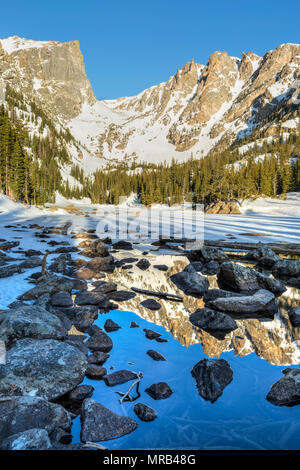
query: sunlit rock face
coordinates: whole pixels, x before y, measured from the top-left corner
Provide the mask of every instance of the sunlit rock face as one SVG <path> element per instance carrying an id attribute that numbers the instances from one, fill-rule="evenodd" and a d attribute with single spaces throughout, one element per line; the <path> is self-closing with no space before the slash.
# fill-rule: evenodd
<path id="1" fill-rule="evenodd" d="M 119 309 L 126 311 L 132 311 L 143 318 L 154 323 L 162 326 L 174 336 L 180 343 L 186 347 L 199 342 L 202 346 L 204 353 L 210 357 L 219 357 L 223 352 L 232 350 L 240 357 L 253 353 L 272 364 L 281 365 L 300 363 L 300 348 L 299 344 L 300 334 L 300 328 L 293 328 L 287 314 L 287 309 L 291 306 L 299 305 L 300 292 L 296 289 L 290 287 L 282 296 L 277 299 L 280 313 L 272 319 L 265 319 L 249 318 L 242 320 L 236 319 L 239 328 L 228 334 L 222 339 L 218 339 L 202 329 L 193 327 L 189 320 L 189 315 L 197 309 L 204 306 L 203 300 L 183 295 L 182 291 L 175 286 L 170 279 L 170 275 L 182 271 L 188 263 L 187 257 L 167 255 L 159 256 L 154 254 L 147 256 L 152 265 L 144 272 L 134 265 L 128 270 L 118 268 L 110 276 L 121 288 L 128 289 L 133 286 L 154 291 L 167 292 L 183 296 L 183 302 L 173 302 L 155 298 L 163 306 L 160 310 L 152 311 L 139 305 L 141 301 L 150 298 L 140 294 L 128 301 L 119 303 Z M 208 276 L 211 288 L 218 288 L 216 276 Z M 156 264 L 165 264 L 169 267 L 168 271 L 160 271 L 152 266 Z"/>
<path id="2" fill-rule="evenodd" d="M 61 118 L 68 120 L 79 114 L 83 103 L 93 104 L 97 101 L 89 81 L 86 76 L 84 64 L 78 41 L 73 41 L 62 43 L 55 41 L 32 41 L 16 37 L 0 40 L 0 71 L 1 77 L 4 82 L 25 95 L 29 102 L 32 100 L 43 107 L 53 118 Z"/>
<path id="3" fill-rule="evenodd" d="M 165 81 L 144 90 L 135 96 L 98 101 L 86 76 L 84 63 L 78 41 L 61 42 L 55 41 L 35 41 L 15 36 L 0 40 L 0 103 L 5 102 L 5 92 L 7 85 L 24 95 L 28 112 L 33 101 L 58 125 L 67 127 L 81 149 L 72 148 L 72 157 L 81 166 L 86 174 L 96 168 L 111 163 L 139 161 L 170 162 L 173 158 L 183 162 L 191 157 L 200 158 L 212 151 L 224 149 L 259 127 L 261 137 L 279 136 L 299 126 L 300 80 L 299 76 L 300 58 L 300 45 L 284 44 L 260 57 L 251 52 L 245 53 L 239 58 L 230 56 L 224 51 L 217 51 L 211 54 L 206 66 L 191 60 L 181 67 Z M 22 105 L 17 113 L 20 119 L 29 122 L 22 114 Z"/>

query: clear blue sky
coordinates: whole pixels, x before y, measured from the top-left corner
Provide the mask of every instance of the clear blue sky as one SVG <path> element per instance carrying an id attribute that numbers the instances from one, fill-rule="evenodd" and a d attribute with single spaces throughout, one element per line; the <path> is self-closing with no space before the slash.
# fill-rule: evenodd
<path id="1" fill-rule="evenodd" d="M 300 0 L 249 0 L 83 0 L 15 0 L 1 2 L 0 38 L 14 35 L 39 40 L 53 40 L 66 41 L 78 38 L 84 57 L 87 74 L 98 98 L 105 99 L 134 95 L 146 88 L 166 80 L 188 61 L 192 59 L 201 63 L 206 63 L 210 54 L 216 50 L 226 50 L 230 55 L 240 56 L 243 51 L 252 51 L 261 55 L 284 42 L 300 43 L 300 30 L 299 26 L 300 8 Z"/>

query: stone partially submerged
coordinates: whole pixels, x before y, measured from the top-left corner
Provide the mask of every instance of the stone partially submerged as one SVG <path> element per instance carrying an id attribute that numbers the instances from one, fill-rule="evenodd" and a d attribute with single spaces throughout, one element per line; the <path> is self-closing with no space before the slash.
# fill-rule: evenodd
<path id="1" fill-rule="evenodd" d="M 0 398 L 0 442 L 9 437 L 34 428 L 44 429 L 49 433 L 58 428 L 69 431 L 72 423 L 71 416 L 63 407 L 57 404 L 51 403 L 44 399 L 39 397 L 27 396 L 8 396 Z"/>
<path id="2" fill-rule="evenodd" d="M 221 297 L 215 300 L 208 302 L 208 305 L 213 308 L 222 312 L 228 312 L 246 314 L 250 314 L 260 312 L 265 312 L 270 304 L 275 298 L 274 294 L 266 290 L 262 289 L 251 295 L 240 296 L 234 297 Z"/>
<path id="3" fill-rule="evenodd" d="M 67 334 L 67 332 L 63 326 L 59 318 L 46 310 L 42 307 L 25 305 L 14 309 L 9 309 L 3 318 L 0 325 L 0 339 L 7 342 L 24 338 L 53 339 L 63 339 Z"/>
<path id="4" fill-rule="evenodd" d="M 207 278 L 201 275 L 194 269 L 192 265 L 188 265 L 184 270 L 178 273 L 171 276 L 170 279 L 173 283 L 187 295 L 190 295 L 196 297 L 202 297 L 204 293 L 208 290 L 209 282 Z"/>
<path id="5" fill-rule="evenodd" d="M 300 404 L 300 369 L 287 368 L 282 371 L 284 375 L 280 380 L 273 384 L 266 398 L 273 404 L 279 406 L 292 406 Z"/>
<path id="6" fill-rule="evenodd" d="M 16 342 L 16 344 L 8 350 L 6 355 L 5 374 L 1 379 L 0 384 L 0 396 L 11 394 L 12 390 L 18 390 L 18 394 L 37 396 L 50 400 L 58 398 L 74 388 L 82 382 L 87 368 L 87 360 L 84 354 L 78 349 L 64 342 L 52 340 L 23 339 Z"/>
<path id="7" fill-rule="evenodd" d="M 223 333 L 225 334 L 238 328 L 237 323 L 230 316 L 225 314 L 221 312 L 217 312 L 214 310 L 207 308 L 203 308 L 201 309 L 197 309 L 194 313 L 190 315 L 189 320 L 193 325 L 211 333 Z"/>
<path id="8" fill-rule="evenodd" d="M 223 359 L 203 359 L 196 364 L 191 371 L 192 376 L 195 378 L 199 395 L 203 397 L 206 400 L 214 402 L 222 395 L 224 388 L 233 380 L 233 372 L 228 362 Z"/>
<path id="9" fill-rule="evenodd" d="M 81 421 L 82 425 L 81 430 L 81 442 L 90 442 L 105 441 L 131 433 L 137 428 L 137 422 L 128 417 L 118 415 L 94 400 L 88 397 L 83 403 L 81 414 Z"/>
<path id="10" fill-rule="evenodd" d="M 265 289 L 270 291 L 276 295 L 281 295 L 286 289 L 283 283 L 277 280 L 262 274 L 255 270 L 237 263 L 225 262 L 220 267 L 217 278 L 219 286 L 223 289 L 228 289 L 236 292 L 247 293 L 253 293 L 261 289 Z"/>

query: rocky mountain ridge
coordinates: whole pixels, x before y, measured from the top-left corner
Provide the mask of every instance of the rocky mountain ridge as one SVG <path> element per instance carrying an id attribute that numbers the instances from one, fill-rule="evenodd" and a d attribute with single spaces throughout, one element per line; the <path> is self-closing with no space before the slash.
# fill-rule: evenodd
<path id="1" fill-rule="evenodd" d="M 243 53 L 241 58 L 231 57 L 225 52 L 214 52 L 205 66 L 192 60 L 164 82 L 143 91 L 136 96 L 112 100 L 98 101 L 86 76 L 84 64 L 78 41 L 62 43 L 55 41 L 33 41 L 14 37 L 0 40 L 0 103 L 5 101 L 5 89 L 7 84 L 24 95 L 26 102 L 36 102 L 58 126 L 68 128 L 78 144 L 70 146 L 72 161 L 82 167 L 87 175 L 103 165 L 122 161 L 170 162 L 172 158 L 183 161 L 191 157 L 199 158 L 215 150 L 222 150 L 259 128 L 261 138 L 275 138 L 283 133 L 299 128 L 300 80 L 300 44 L 284 44 L 260 57 L 251 52 Z M 66 167 L 64 176 L 68 177 L 69 171 Z"/>

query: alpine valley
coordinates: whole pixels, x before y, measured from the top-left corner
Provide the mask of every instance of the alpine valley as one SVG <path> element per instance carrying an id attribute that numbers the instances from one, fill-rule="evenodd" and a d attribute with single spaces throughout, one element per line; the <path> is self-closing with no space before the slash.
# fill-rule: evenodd
<path id="1" fill-rule="evenodd" d="M 138 193 L 144 203 L 161 202 L 178 202 L 188 194 L 204 193 L 205 202 L 259 194 L 273 196 L 291 190 L 298 190 L 298 164 L 300 116 L 300 44 L 283 44 L 261 57 L 252 52 L 245 53 L 239 58 L 230 56 L 225 52 L 213 52 L 206 65 L 190 61 L 164 82 L 143 91 L 136 96 L 102 101 L 97 100 L 87 77 L 78 41 L 62 43 L 55 41 L 35 41 L 15 36 L 0 40 L 0 77 L 1 133 L 4 137 L 0 156 L 1 191 L 13 198 L 34 202 L 52 201 L 56 189 L 66 196 L 91 197 L 94 202 L 116 202 L 118 194 L 114 193 L 106 169 L 122 169 L 120 193 L 127 195 L 132 191 Z M 162 178 L 170 179 L 166 167 L 174 165 L 186 181 L 178 181 L 186 194 L 176 194 L 176 188 L 151 200 L 148 195 L 157 192 Z M 259 174 L 271 173 L 262 170 L 264 165 L 271 166 L 276 174 L 276 184 L 264 181 L 262 176 L 250 175 L 249 157 Z M 212 170 L 215 189 L 212 194 L 208 184 L 203 188 L 203 178 L 197 181 L 194 170 L 199 168 L 210 177 Z M 151 188 L 144 188 L 141 173 L 152 168 L 158 175 Z M 221 181 L 219 185 L 217 166 L 221 175 L 234 173 L 237 181 Z M 99 172 L 108 179 L 102 188 L 97 184 Z M 247 192 L 242 182 L 243 178 L 247 180 Z M 102 192 L 102 199 L 95 195 Z M 182 162 L 184 171 L 179 170 Z"/>

